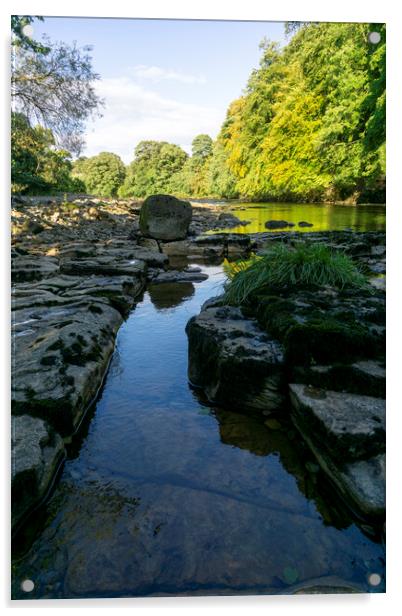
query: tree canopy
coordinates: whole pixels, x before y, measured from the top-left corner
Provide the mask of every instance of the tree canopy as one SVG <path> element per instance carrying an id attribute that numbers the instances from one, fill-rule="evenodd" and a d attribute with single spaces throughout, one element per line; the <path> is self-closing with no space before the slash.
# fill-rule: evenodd
<path id="1" fill-rule="evenodd" d="M 24 35 L 24 26 L 31 24 L 34 18 L 27 16 L 12 16 L 13 50 L 11 80 L 11 90 L 13 110 L 24 114 L 30 121 L 51 129 L 59 144 L 78 154 L 83 144 L 82 138 L 86 120 L 96 114 L 102 103 L 95 90 L 94 83 L 99 77 L 93 70 L 89 46 L 79 49 L 75 44 L 71 46 L 61 42 L 52 43 L 47 37 L 44 45 Z"/>
<path id="2" fill-rule="evenodd" d="M 83 182 L 88 192 L 107 197 L 116 196 L 119 188 L 122 184 L 125 178 L 126 173 L 125 166 L 120 157 L 115 154 L 107 152 L 103 152 L 91 158 L 78 159 L 73 166 L 73 177 L 76 177 Z"/>
<path id="3" fill-rule="evenodd" d="M 128 167 L 125 181 L 119 192 L 120 196 L 126 196 L 145 197 L 151 194 L 167 192 L 171 192 L 171 183 L 172 177 L 182 169 L 188 157 L 187 153 L 178 146 L 164 141 L 141 141 L 135 149 L 133 162 Z"/>
<path id="4" fill-rule="evenodd" d="M 208 134 L 195 135 L 190 156 L 178 145 L 162 141 L 142 140 L 134 150 L 134 159 L 126 169 L 118 156 L 105 152 L 89 159 L 80 158 L 74 164 L 74 181 L 84 183 L 88 190 L 104 195 L 143 197 L 156 193 L 169 192 L 185 197 L 244 198 L 258 200 L 323 201 L 385 201 L 385 53 L 386 33 L 384 24 L 289 22 L 286 26 L 287 44 L 282 47 L 266 39 L 261 42 L 260 66 L 252 71 L 242 95 L 231 103 L 217 138 L 213 141 Z M 70 151 L 78 153 L 85 120 L 100 107 L 93 85 L 97 75 L 93 72 L 88 47 L 83 50 L 60 43 L 41 43 L 26 36 L 23 29 L 35 18 L 27 16 L 12 16 L 14 59 L 12 82 L 14 109 L 12 128 L 12 147 L 13 183 L 37 190 L 40 185 L 55 186 L 57 164 L 60 165 L 60 186 L 66 186 L 66 171 L 71 165 L 69 154 L 61 145 L 69 141 Z M 369 41 L 369 33 L 374 30 L 380 34 L 380 42 L 375 45 Z"/>

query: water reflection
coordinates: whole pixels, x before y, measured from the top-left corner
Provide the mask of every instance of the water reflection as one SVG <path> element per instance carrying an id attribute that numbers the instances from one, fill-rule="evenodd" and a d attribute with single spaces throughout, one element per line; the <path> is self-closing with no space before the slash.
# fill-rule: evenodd
<path id="1" fill-rule="evenodd" d="M 149 295 L 153 305 L 158 310 L 163 310 L 176 307 L 193 296 L 195 291 L 193 283 L 189 282 L 181 282 L 179 283 L 172 283 L 150 284 L 148 288 Z"/>
<path id="2" fill-rule="evenodd" d="M 285 220 L 296 225 L 290 230 L 302 232 L 337 230 L 374 231 L 385 231 L 386 217 L 386 206 L 377 204 L 350 206 L 341 205 L 278 203 L 262 203 L 256 204 L 248 203 L 235 206 L 231 211 L 242 221 L 250 221 L 248 224 L 229 229 L 219 229 L 219 231 L 245 234 L 271 231 L 264 226 L 268 220 Z M 312 227 L 303 228 L 297 225 L 302 221 L 313 223 Z"/>

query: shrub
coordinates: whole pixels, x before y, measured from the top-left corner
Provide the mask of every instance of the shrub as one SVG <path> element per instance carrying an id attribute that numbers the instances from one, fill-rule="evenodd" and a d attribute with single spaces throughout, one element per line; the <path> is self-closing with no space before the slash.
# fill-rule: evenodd
<path id="1" fill-rule="evenodd" d="M 254 295 L 268 293 L 272 290 L 290 290 L 293 286 L 306 287 L 317 287 L 330 286 L 342 289 L 348 287 L 362 289 L 368 287 L 367 280 L 354 263 L 347 255 L 339 251 L 334 251 L 322 244 L 315 244 L 303 243 L 294 248 L 281 244 L 275 246 L 260 257 L 254 255 L 250 261 L 237 262 L 231 266 L 227 264 L 226 269 L 229 279 L 225 289 L 225 301 L 230 304 L 239 305 L 246 304 Z"/>

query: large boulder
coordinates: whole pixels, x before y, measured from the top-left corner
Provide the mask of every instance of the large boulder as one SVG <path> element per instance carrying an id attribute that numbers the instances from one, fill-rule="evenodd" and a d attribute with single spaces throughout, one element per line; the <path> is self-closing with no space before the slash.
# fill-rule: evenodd
<path id="1" fill-rule="evenodd" d="M 192 217 L 192 208 L 189 202 L 183 201 L 169 195 L 152 195 L 145 200 L 141 208 L 139 221 L 141 233 L 146 237 L 167 241 L 178 240 L 186 238 Z"/>

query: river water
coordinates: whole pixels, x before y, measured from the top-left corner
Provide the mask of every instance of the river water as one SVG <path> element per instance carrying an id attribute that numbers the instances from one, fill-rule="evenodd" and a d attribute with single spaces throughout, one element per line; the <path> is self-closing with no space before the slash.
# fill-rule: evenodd
<path id="1" fill-rule="evenodd" d="M 209 277 L 206 282 L 152 285 L 120 329 L 110 369 L 95 408 L 91 410 L 80 435 L 73 442 L 59 480 L 48 502 L 36 512 L 14 543 L 13 598 L 110 597 L 191 594 L 247 594 L 282 593 L 321 582 L 376 592 L 385 590 L 383 584 L 372 588 L 367 580 L 372 572 L 384 576 L 384 550 L 375 530 L 356 522 L 318 469 L 295 430 L 285 419 L 266 427 L 263 416 L 244 415 L 210 406 L 188 384 L 186 323 L 209 297 L 218 294 L 225 279 L 220 266 L 201 265 Z M 35 590 L 25 594 L 20 585 L 25 579 L 33 580 Z"/>
<path id="2" fill-rule="evenodd" d="M 302 232 L 337 230 L 370 231 L 385 231 L 386 219 L 386 209 L 384 205 L 378 204 L 363 204 L 356 206 L 319 204 L 275 203 L 240 203 L 231 205 L 231 211 L 242 221 L 248 221 L 248 225 L 240 225 L 229 230 L 234 233 L 256 233 L 269 231 L 264 224 L 269 220 L 284 220 L 295 225 L 292 229 Z M 299 227 L 298 223 L 303 221 L 311 223 L 313 227 Z M 274 232 L 279 231 L 275 228 Z"/>

